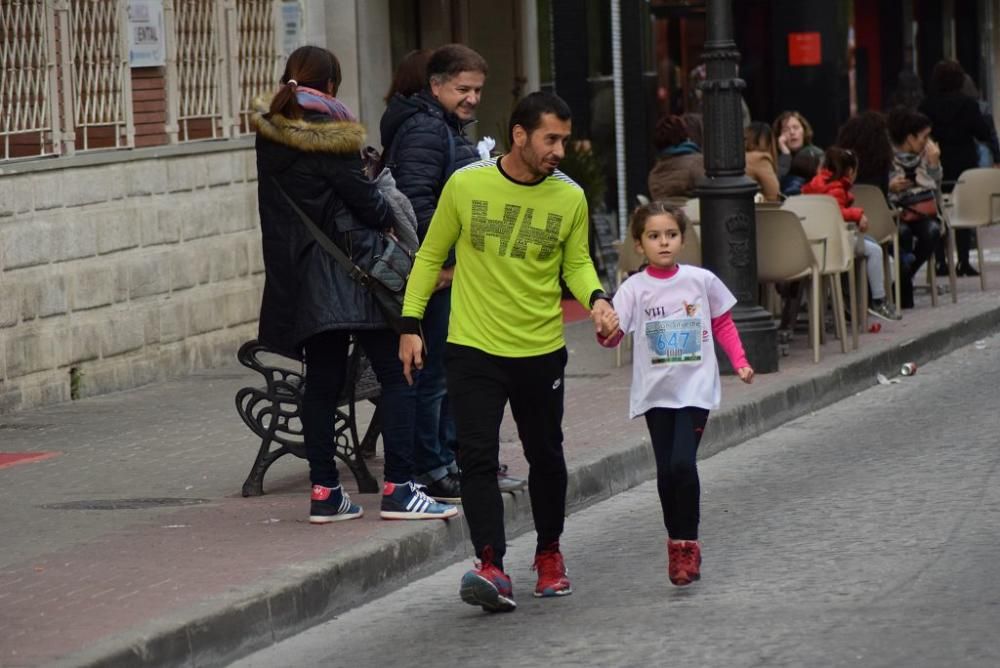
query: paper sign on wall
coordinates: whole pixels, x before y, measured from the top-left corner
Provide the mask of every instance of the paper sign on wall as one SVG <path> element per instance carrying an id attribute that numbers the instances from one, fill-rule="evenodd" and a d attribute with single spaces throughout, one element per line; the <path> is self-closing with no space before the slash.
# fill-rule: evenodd
<path id="1" fill-rule="evenodd" d="M 131 68 L 164 66 L 165 62 L 165 43 L 163 5 L 162 0 L 128 0 L 128 28 L 129 64 Z"/>
<path id="2" fill-rule="evenodd" d="M 821 36 L 820 32 L 804 32 L 800 33 L 789 33 L 788 38 L 788 57 L 790 66 L 811 66 L 820 65 L 822 61 Z"/>

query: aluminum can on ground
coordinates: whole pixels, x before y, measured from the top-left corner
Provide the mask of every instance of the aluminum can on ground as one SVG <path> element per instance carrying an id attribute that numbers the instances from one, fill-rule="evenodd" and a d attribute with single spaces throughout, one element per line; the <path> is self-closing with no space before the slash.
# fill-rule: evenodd
<path id="1" fill-rule="evenodd" d="M 904 376 L 911 376 L 915 374 L 917 370 L 917 365 L 912 362 L 907 362 L 902 365 L 901 370 L 901 374 Z"/>

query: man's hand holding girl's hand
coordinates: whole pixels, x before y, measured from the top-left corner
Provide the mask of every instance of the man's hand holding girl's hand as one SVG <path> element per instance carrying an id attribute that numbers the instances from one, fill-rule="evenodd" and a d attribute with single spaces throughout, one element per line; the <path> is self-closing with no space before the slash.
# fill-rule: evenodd
<path id="1" fill-rule="evenodd" d="M 619 324 L 619 319 L 611 304 L 607 301 L 602 299 L 596 301 L 591 312 L 590 317 L 594 324 L 596 333 L 604 339 L 612 335 L 618 330 Z"/>

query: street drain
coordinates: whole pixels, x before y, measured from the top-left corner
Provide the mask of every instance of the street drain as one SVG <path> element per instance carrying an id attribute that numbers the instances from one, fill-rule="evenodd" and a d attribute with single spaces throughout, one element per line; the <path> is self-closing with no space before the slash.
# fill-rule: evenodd
<path id="1" fill-rule="evenodd" d="M 125 510 L 188 506 L 204 504 L 210 501 L 206 499 L 188 498 L 175 498 L 166 497 L 162 498 L 146 498 L 87 500 L 42 505 L 41 507 L 46 509 L 69 510 Z"/>

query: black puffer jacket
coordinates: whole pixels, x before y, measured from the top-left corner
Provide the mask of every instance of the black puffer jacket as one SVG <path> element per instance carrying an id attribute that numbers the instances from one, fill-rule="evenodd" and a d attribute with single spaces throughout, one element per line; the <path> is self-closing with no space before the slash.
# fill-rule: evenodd
<path id="1" fill-rule="evenodd" d="M 278 190 L 273 179 L 323 231 L 361 266 L 369 266 L 380 241 L 379 231 L 389 228 L 393 221 L 388 205 L 374 185 L 363 175 L 360 153 L 366 135 L 359 123 L 332 121 L 320 115 L 294 120 L 277 115 L 265 117 L 263 108 L 251 117 L 257 132 L 258 201 L 266 275 L 259 325 L 259 339 L 271 348 L 298 353 L 304 341 L 315 334 L 333 329 L 352 330 L 388 327 L 369 293 L 351 278 L 343 267 L 322 249 Z"/>
<path id="2" fill-rule="evenodd" d="M 444 184 L 452 172 L 479 159 L 476 148 L 463 133 L 469 122 L 463 124 L 454 114 L 447 113 L 427 89 L 409 97 L 397 95 L 391 98 L 380 122 L 381 141 L 386 162 L 395 177 L 398 189 L 410 199 L 417 216 L 419 238 L 423 239 L 435 210 Z"/>

